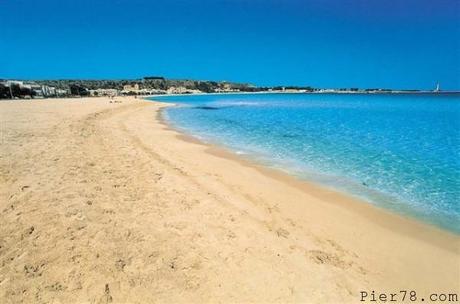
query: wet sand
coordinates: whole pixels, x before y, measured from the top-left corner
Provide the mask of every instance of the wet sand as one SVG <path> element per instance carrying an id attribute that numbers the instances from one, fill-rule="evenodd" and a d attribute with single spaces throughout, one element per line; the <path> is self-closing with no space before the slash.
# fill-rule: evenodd
<path id="1" fill-rule="evenodd" d="M 0 176 L 0 303 L 89 303 L 254 302 L 357 303 L 360 291 L 397 292 L 401 290 L 413 290 L 425 297 L 434 292 L 459 293 L 460 263 L 460 236 L 379 209 L 347 196 L 254 164 L 220 148 L 205 145 L 168 128 L 160 118 L 159 112 L 166 104 L 119 97 L 120 103 L 111 103 L 105 98 L 0 102 L 1 133 Z"/>

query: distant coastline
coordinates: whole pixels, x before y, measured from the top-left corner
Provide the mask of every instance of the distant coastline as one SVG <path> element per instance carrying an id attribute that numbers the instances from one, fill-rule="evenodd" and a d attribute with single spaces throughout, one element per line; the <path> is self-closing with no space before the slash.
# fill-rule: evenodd
<path id="1" fill-rule="evenodd" d="M 412 89 L 402 90 L 379 88 L 316 88 L 309 86 L 257 86 L 250 84 L 225 81 L 182 80 L 168 79 L 158 76 L 153 76 L 140 79 L 102 80 L 67 79 L 55 80 L 24 80 L 0 79 L 0 99 L 23 99 L 46 98 L 121 96 L 150 96 L 184 94 L 217 94 L 240 93 L 300 93 L 323 94 L 460 94 L 460 90 L 450 91 L 439 90 L 439 85 L 433 90 L 418 90 Z"/>

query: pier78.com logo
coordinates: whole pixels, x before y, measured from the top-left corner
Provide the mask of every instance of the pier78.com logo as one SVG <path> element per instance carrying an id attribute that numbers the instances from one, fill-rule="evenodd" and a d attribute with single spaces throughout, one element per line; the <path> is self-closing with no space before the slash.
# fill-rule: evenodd
<path id="1" fill-rule="evenodd" d="M 401 290 L 397 292 L 388 293 L 384 292 L 377 292 L 373 290 L 371 291 L 360 291 L 360 302 L 368 303 L 423 303 L 432 303 L 436 302 L 449 303 L 458 303 L 459 301 L 458 293 L 431 293 L 427 295 L 422 295 L 413 290 Z"/>

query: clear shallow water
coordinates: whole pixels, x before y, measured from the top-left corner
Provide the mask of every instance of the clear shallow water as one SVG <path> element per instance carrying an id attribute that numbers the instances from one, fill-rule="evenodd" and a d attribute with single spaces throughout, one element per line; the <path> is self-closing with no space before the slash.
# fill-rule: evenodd
<path id="1" fill-rule="evenodd" d="M 460 95 L 410 95 L 276 94 L 230 94 L 226 95 L 162 96 L 153 99 L 180 104 L 165 111 L 166 119 L 174 126 L 205 141 L 223 145 L 241 154 L 246 154 L 269 166 L 284 170 L 301 178 L 315 181 L 365 199 L 371 203 L 417 218 L 460 234 Z"/>

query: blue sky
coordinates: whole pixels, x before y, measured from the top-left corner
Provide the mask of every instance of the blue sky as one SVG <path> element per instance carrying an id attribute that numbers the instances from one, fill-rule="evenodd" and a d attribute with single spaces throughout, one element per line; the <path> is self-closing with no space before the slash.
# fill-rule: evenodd
<path id="1" fill-rule="evenodd" d="M 0 0 L 0 78 L 44 79 L 57 78 L 138 78 L 149 75 L 162 75 L 166 77 L 239 81 L 263 85 L 309 85 L 317 87 L 360 87 L 433 88 L 438 80 L 444 89 L 460 89 L 460 1 L 456 0 L 257 0 L 161 0 L 157 1 L 137 0 L 40 0 Z"/>

